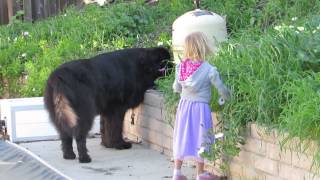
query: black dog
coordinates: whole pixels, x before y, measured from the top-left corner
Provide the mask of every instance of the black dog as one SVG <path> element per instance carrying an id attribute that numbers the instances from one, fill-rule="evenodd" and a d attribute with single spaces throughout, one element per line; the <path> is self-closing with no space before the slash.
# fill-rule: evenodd
<path id="1" fill-rule="evenodd" d="M 85 59 L 68 62 L 60 66 L 50 75 L 46 86 L 44 99 L 45 105 L 49 113 L 51 119 L 59 133 L 62 143 L 63 158 L 68 159 L 75 159 L 76 155 L 73 151 L 72 144 L 73 137 L 75 137 L 80 162 L 90 162 L 91 159 L 87 152 L 86 143 L 86 137 L 93 124 L 94 117 L 99 114 L 101 118 L 101 122 L 102 144 L 109 148 L 124 149 L 131 148 L 131 143 L 124 141 L 122 136 L 124 116 L 127 110 L 137 106 L 143 101 L 146 90 L 154 86 L 154 81 L 161 76 L 168 62 L 170 55 L 167 49 L 160 47 L 158 48 L 136 48 L 120 50 L 99 55 L 89 59 Z"/>

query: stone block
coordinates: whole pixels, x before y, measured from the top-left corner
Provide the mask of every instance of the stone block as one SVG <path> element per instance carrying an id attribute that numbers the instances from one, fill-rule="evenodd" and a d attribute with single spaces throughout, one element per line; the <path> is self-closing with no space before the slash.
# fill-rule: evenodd
<path id="1" fill-rule="evenodd" d="M 230 175 L 233 177 L 239 177 L 243 176 L 243 168 L 242 164 L 238 163 L 239 162 L 232 161 L 230 164 L 229 168 L 230 172 Z"/>
<path id="2" fill-rule="evenodd" d="M 160 108 L 155 107 L 147 105 L 141 105 L 141 115 L 143 115 L 151 117 L 156 119 L 161 120 L 163 119 L 162 114 L 162 109 Z"/>
<path id="3" fill-rule="evenodd" d="M 150 128 L 149 129 L 157 132 L 162 133 L 162 134 L 172 138 L 173 136 L 173 129 L 169 124 L 154 118 L 147 116 L 140 116 L 140 118 L 141 119 L 137 120 L 138 127 L 139 126 L 146 128 Z"/>
<path id="4" fill-rule="evenodd" d="M 285 180 L 282 178 L 270 175 L 266 175 L 266 180 Z"/>
<path id="5" fill-rule="evenodd" d="M 291 150 L 285 149 L 281 149 L 279 145 L 274 144 L 270 143 L 266 143 L 266 149 L 267 149 L 266 153 L 266 157 L 271 159 L 273 160 L 277 160 L 285 163 L 290 165 L 292 162 L 292 154 Z"/>
<path id="6" fill-rule="evenodd" d="M 246 164 L 248 166 L 252 165 L 253 167 L 254 160 L 252 156 L 252 153 L 248 152 L 244 150 L 243 150 L 241 151 L 240 151 L 239 155 L 234 157 L 233 160 L 243 164 Z"/>
<path id="7" fill-rule="evenodd" d="M 255 168 L 247 167 L 244 166 L 243 169 L 243 176 L 247 178 L 245 179 L 252 180 L 265 180 L 266 176 L 265 173 L 262 172 L 254 169 Z"/>
<path id="8" fill-rule="evenodd" d="M 257 155 L 253 155 L 254 157 L 254 167 L 259 170 L 263 172 L 265 172 L 271 175 L 277 176 L 279 172 L 279 165 L 278 161 L 275 161 L 262 156 Z"/>
<path id="9" fill-rule="evenodd" d="M 257 154 L 264 155 L 266 154 L 266 143 L 264 141 L 257 139 L 251 138 L 247 138 L 246 140 L 246 144 L 244 145 L 244 149 L 246 150 Z"/>
<path id="10" fill-rule="evenodd" d="M 159 91 L 152 90 L 148 90 L 145 94 L 144 99 L 144 104 L 147 105 L 152 106 L 157 108 L 161 108 L 163 107 L 164 99 L 162 95 Z"/>
<path id="11" fill-rule="evenodd" d="M 311 172 L 306 172 L 305 175 L 305 180 L 320 180 L 320 174 L 310 173 Z"/>
<path id="12" fill-rule="evenodd" d="M 143 140 L 145 140 L 152 143 L 157 145 L 168 149 L 172 149 L 172 138 L 169 137 L 157 132 L 151 130 L 146 128 L 141 127 L 140 129 L 139 127 L 138 133 L 142 136 Z"/>
<path id="13" fill-rule="evenodd" d="M 304 178 L 306 174 L 307 173 L 303 170 L 299 168 L 294 167 L 289 165 L 284 164 L 280 164 L 279 169 L 279 177 L 280 177 L 287 180 L 304 180 Z"/>
<path id="14" fill-rule="evenodd" d="M 293 152 L 292 161 L 293 166 L 301 168 L 308 171 L 311 169 L 312 165 L 313 157 L 312 157 L 309 155 L 302 153 L 297 152 Z"/>

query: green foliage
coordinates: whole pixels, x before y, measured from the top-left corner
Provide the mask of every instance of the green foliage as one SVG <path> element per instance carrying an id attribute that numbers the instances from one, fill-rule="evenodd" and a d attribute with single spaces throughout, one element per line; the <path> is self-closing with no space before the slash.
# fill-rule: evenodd
<path id="1" fill-rule="evenodd" d="M 320 141 L 319 142 L 320 136 L 319 127 L 320 121 L 319 117 L 320 113 L 319 107 L 320 103 L 320 73 L 311 73 L 308 76 L 291 81 L 284 84 L 283 89 L 287 92 L 286 96 L 287 100 L 283 106 L 283 110 L 279 117 L 280 129 L 283 133 L 285 135 L 284 140 L 282 143 L 285 144 L 292 139 L 298 138 L 301 143 L 296 144 L 292 143 L 290 148 L 298 150 L 302 152 L 308 151 L 310 147 L 310 143 L 315 142 L 319 145 Z M 313 162 L 317 165 L 312 168 L 316 169 L 319 167 L 320 163 L 319 159 L 318 159 Z M 319 148 L 316 150 L 315 157 L 320 154 Z"/>
<path id="2" fill-rule="evenodd" d="M 287 22 L 291 21 L 292 17 L 304 17 L 311 14 L 315 14 L 319 13 L 320 5 L 319 0 L 240 0 L 202 0 L 203 7 L 204 7 L 214 12 L 218 12 L 218 14 L 225 15 L 227 19 L 228 28 L 232 34 L 241 32 L 249 29 L 260 30 L 265 30 L 269 27 L 278 23 Z"/>
<path id="3" fill-rule="evenodd" d="M 173 19 L 177 16 L 173 14 L 163 13 L 171 9 L 171 4 L 164 3 L 160 6 L 146 6 L 141 1 L 136 2 L 119 2 L 110 6 L 100 7 L 94 5 L 90 5 L 80 10 L 74 8 L 70 8 L 64 13 L 58 16 L 49 18 L 48 20 L 40 21 L 33 24 L 13 20 L 10 25 L 0 27 L 0 81 L 2 84 L 4 80 L 9 80 L 9 89 L 10 97 L 19 97 L 42 96 L 44 85 L 49 73 L 60 64 L 73 59 L 89 57 L 102 52 L 129 47 L 141 47 L 156 46 L 158 42 L 162 42 L 165 46 L 170 46 L 170 27 L 165 19 Z M 3 94 L 4 88 L 0 87 L 0 98 Z"/>

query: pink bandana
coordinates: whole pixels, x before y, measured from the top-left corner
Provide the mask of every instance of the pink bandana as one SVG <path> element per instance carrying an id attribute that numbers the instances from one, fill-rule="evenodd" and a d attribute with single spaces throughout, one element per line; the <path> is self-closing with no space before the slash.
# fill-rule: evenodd
<path id="1" fill-rule="evenodd" d="M 182 81 L 186 80 L 189 76 L 193 74 L 193 72 L 194 72 L 199 68 L 202 63 L 202 61 L 192 62 L 191 60 L 187 59 L 183 61 L 182 61 L 180 65 L 180 76 L 179 80 Z"/>

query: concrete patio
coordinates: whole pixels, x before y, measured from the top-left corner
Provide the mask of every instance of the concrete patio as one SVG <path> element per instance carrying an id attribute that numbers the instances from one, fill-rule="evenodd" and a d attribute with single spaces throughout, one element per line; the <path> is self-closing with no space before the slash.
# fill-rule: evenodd
<path id="1" fill-rule="evenodd" d="M 100 137 L 89 138 L 87 144 L 92 160 L 92 162 L 87 164 L 80 164 L 77 159 L 75 160 L 64 160 L 62 157 L 62 153 L 60 147 L 60 141 L 44 141 L 24 143 L 19 144 L 37 155 L 45 161 L 66 175 L 76 180 L 87 180 L 91 179 L 98 180 L 102 179 L 115 180 L 153 180 L 172 179 L 173 162 L 171 162 L 171 158 L 157 151 L 148 148 L 146 144 L 134 144 L 132 149 L 119 151 L 119 150 L 104 148 L 100 143 Z M 195 179 L 195 171 L 194 167 L 188 165 L 184 165 L 183 172 L 190 179 Z M 77 155 L 76 149 L 74 144 L 74 150 Z"/>

